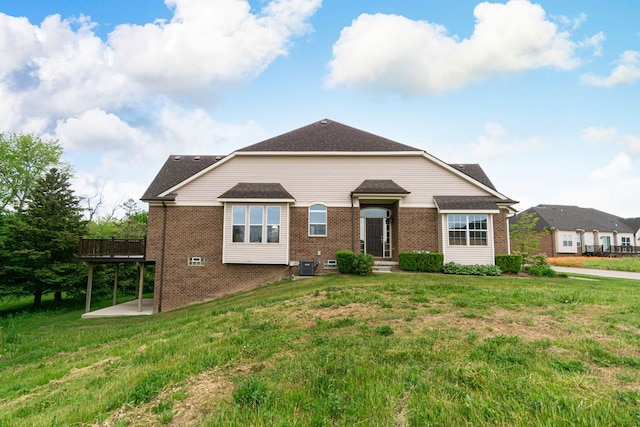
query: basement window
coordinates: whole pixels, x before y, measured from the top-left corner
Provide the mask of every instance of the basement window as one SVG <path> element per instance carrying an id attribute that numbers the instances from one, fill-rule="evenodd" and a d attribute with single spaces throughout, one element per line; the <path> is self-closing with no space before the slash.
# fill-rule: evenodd
<path id="1" fill-rule="evenodd" d="M 205 265 L 205 261 L 204 257 L 189 257 L 187 263 L 188 266 L 203 266 Z"/>

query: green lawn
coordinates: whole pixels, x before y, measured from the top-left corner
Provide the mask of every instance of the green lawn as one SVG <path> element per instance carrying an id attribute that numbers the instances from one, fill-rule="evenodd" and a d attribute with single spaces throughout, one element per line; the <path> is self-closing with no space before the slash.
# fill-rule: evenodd
<path id="1" fill-rule="evenodd" d="M 80 320 L 81 311 L 68 310 L 4 315 L 0 320 L 0 426 L 105 425 L 115 426 L 172 425 L 340 426 L 507 425 L 640 425 L 640 282 L 620 279 L 583 280 L 516 277 L 463 277 L 423 274 L 393 274 L 364 277 L 324 276 L 266 286 L 244 294 L 157 315 L 132 318 Z"/>

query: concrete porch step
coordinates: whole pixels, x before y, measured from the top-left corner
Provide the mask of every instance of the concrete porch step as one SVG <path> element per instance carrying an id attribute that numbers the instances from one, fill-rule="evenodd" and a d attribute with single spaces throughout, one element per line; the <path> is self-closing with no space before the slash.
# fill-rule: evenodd
<path id="1" fill-rule="evenodd" d="M 372 268 L 372 272 L 375 273 L 391 273 L 393 269 L 393 268 L 398 266 L 398 262 L 386 260 L 375 260 Z"/>

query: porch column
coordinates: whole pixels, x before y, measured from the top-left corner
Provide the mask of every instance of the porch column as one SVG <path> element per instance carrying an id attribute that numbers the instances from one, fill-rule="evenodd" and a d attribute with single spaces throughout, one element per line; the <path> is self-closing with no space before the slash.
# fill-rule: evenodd
<path id="1" fill-rule="evenodd" d="M 113 298 L 112 305 L 115 306 L 117 302 L 117 290 L 119 271 L 119 264 L 116 264 L 115 267 L 114 283 L 113 292 Z"/>
<path id="2" fill-rule="evenodd" d="M 137 263 L 138 267 L 138 275 L 139 279 L 138 290 L 138 312 L 142 312 L 142 304 L 143 290 L 144 268 L 144 263 Z"/>
<path id="3" fill-rule="evenodd" d="M 86 300 L 85 311 L 87 314 L 90 310 L 91 299 L 92 287 L 93 265 L 94 264 L 88 264 L 88 278 L 87 283 Z"/>

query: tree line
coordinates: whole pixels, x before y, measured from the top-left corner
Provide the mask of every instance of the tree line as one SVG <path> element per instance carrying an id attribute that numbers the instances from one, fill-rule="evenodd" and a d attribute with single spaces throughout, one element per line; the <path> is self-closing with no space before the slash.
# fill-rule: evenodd
<path id="1" fill-rule="evenodd" d="M 61 305 L 63 298 L 72 299 L 83 296 L 87 278 L 87 270 L 77 259 L 79 237 L 100 238 L 118 237 L 141 238 L 146 234 L 147 213 L 138 208 L 135 202 L 130 199 L 123 204 L 124 217 L 117 217 L 113 214 L 101 217 L 96 215 L 99 202 L 91 206 L 92 199 L 82 199 L 76 196 L 69 183 L 73 175 L 71 165 L 62 161 L 63 149 L 58 140 L 46 140 L 35 134 L 0 133 L 0 299 L 32 296 L 34 308 L 40 308 L 44 295 L 53 294 L 55 303 Z M 98 293 L 108 291 L 114 275 L 114 266 L 105 265 L 98 268 L 94 276 L 94 288 Z M 124 265 L 119 274 L 119 283 L 124 290 L 135 288 L 135 267 Z"/>

